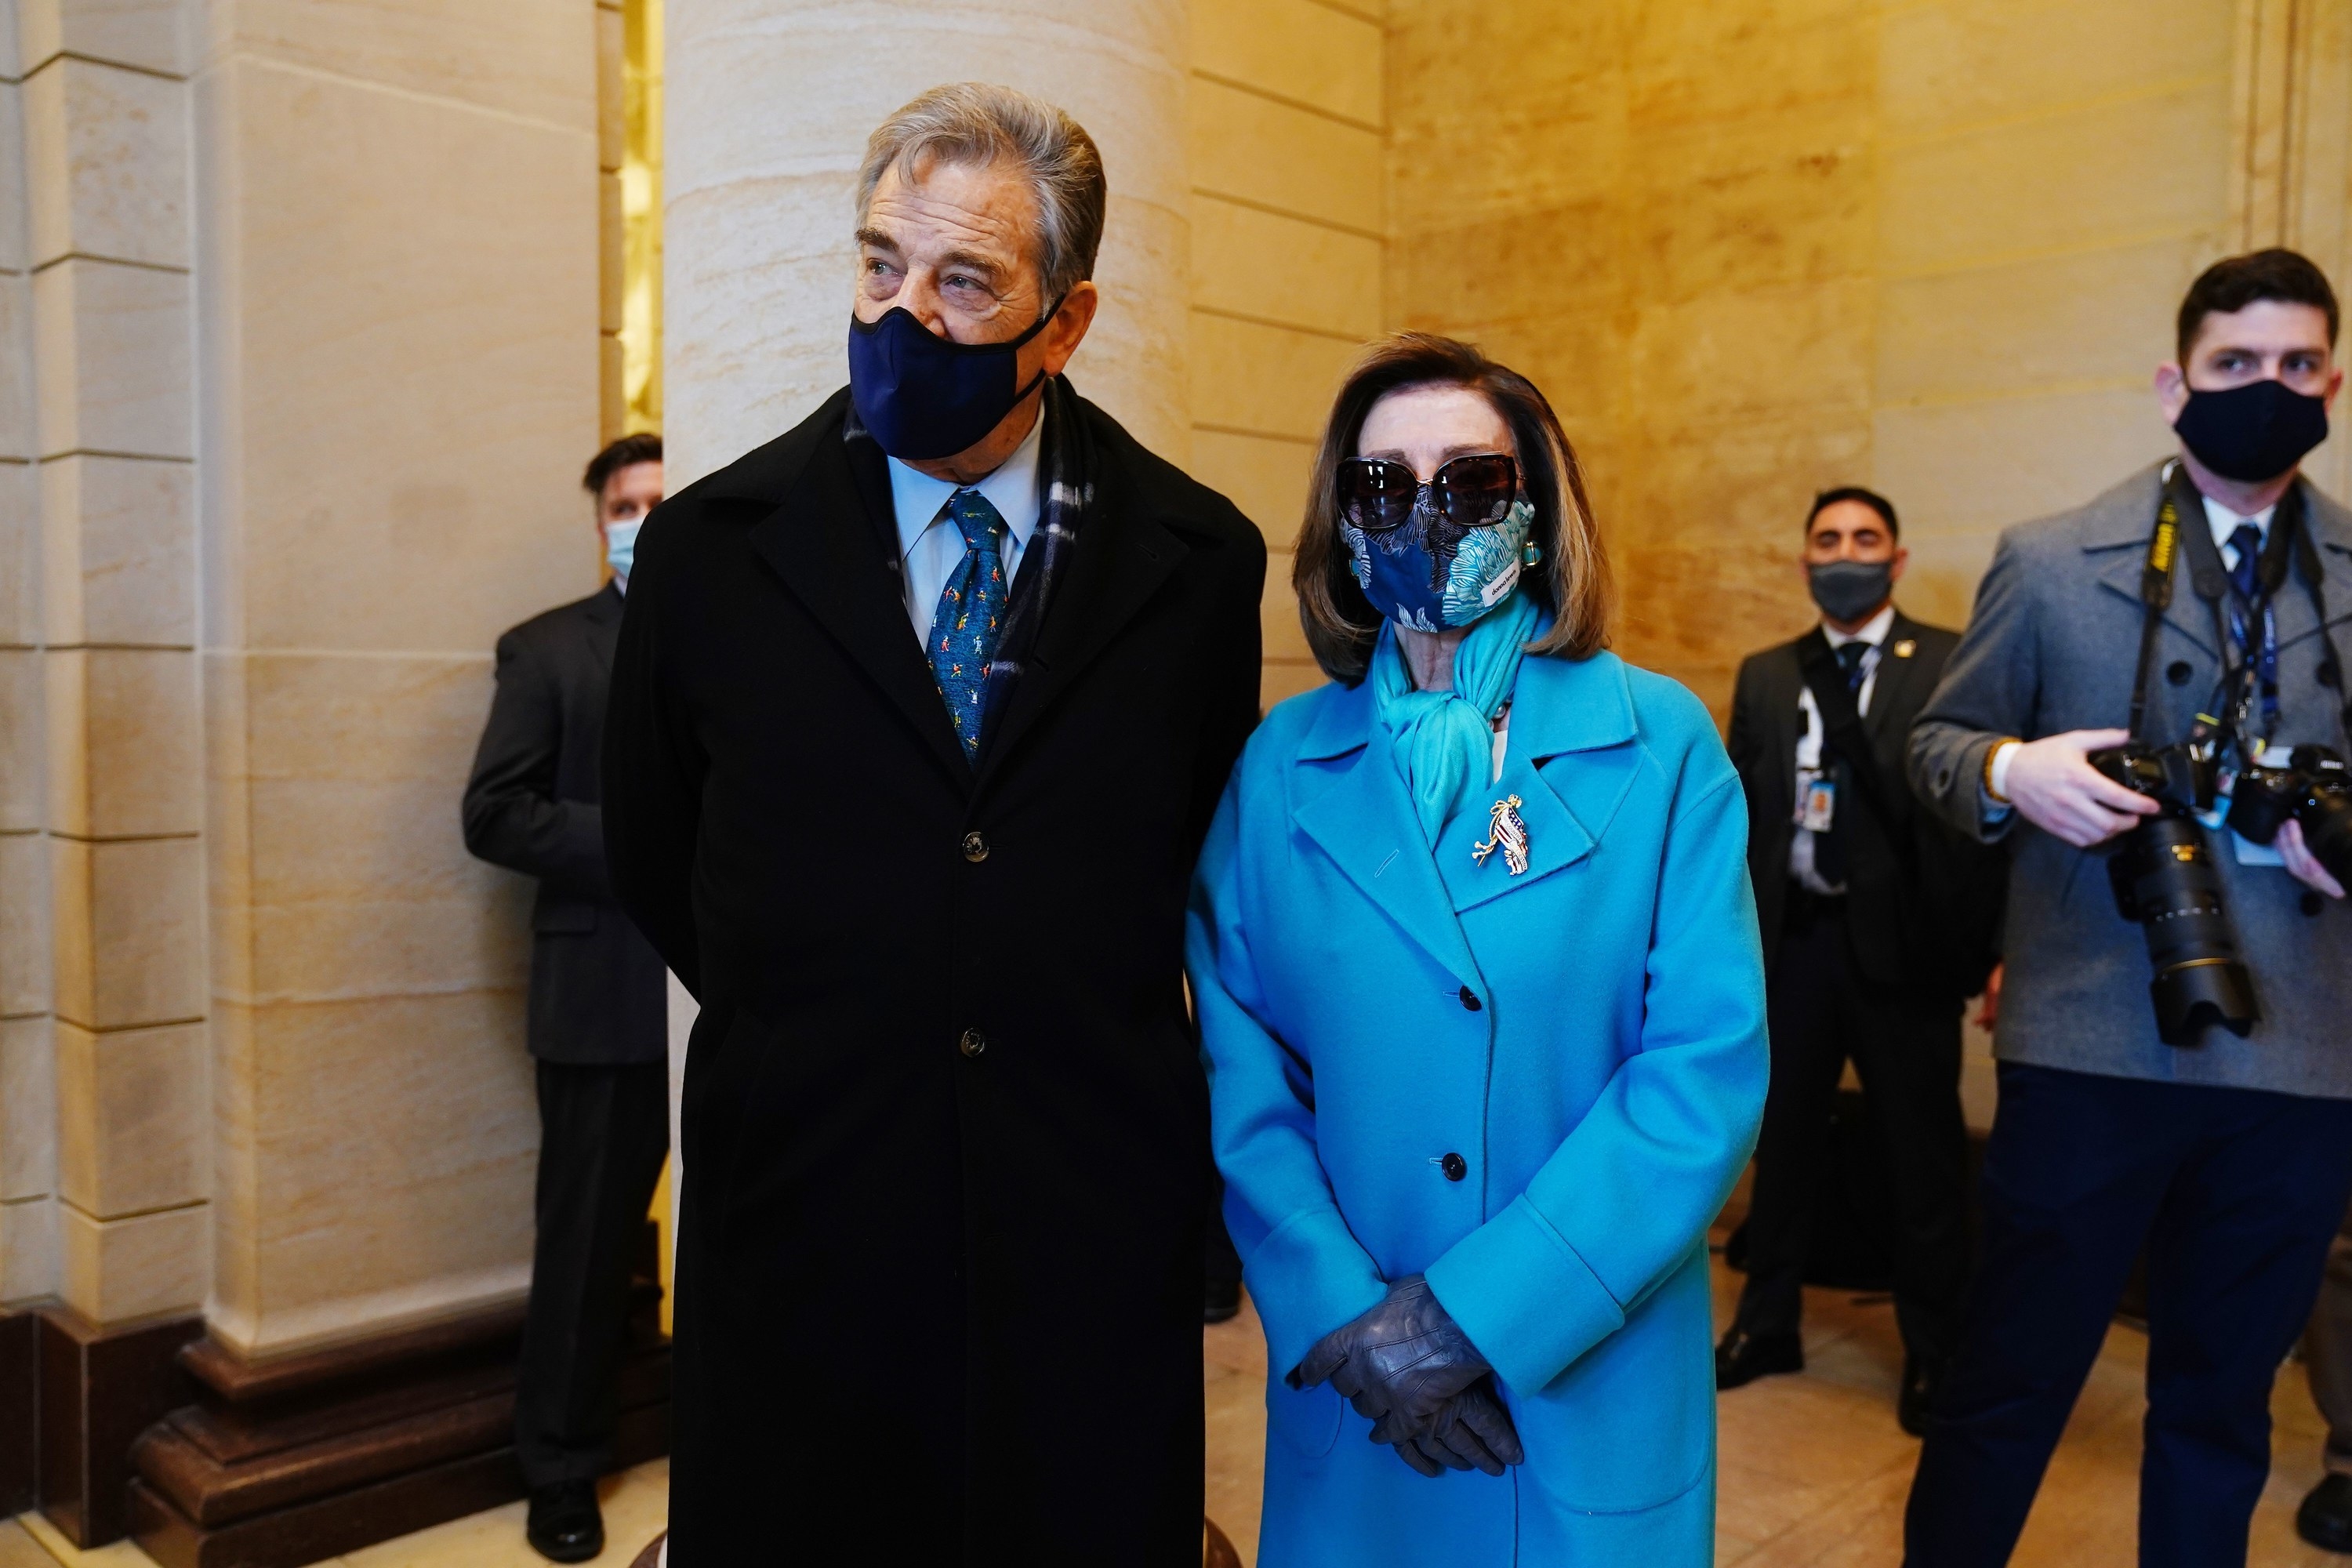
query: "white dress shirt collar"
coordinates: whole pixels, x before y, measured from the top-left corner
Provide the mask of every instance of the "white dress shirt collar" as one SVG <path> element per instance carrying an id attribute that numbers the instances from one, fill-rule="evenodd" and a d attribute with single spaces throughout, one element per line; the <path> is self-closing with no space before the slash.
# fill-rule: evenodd
<path id="1" fill-rule="evenodd" d="M 1851 641 L 1860 640 L 1874 647 L 1883 646 L 1890 631 L 1895 612 L 1891 601 L 1854 633 L 1843 633 L 1823 621 L 1821 628 L 1830 646 L 1834 648 Z"/>
<path id="2" fill-rule="evenodd" d="M 1026 545 L 1039 521 L 1041 510 L 1039 476 L 1044 416 L 1042 407 L 1028 434 L 1003 464 L 977 483 L 968 487 L 924 475 L 894 457 L 887 459 L 901 560 L 913 552 L 919 541 L 938 521 L 949 499 L 960 489 L 973 489 L 990 501 L 1005 522 L 1011 538 L 1008 568 Z"/>
<path id="3" fill-rule="evenodd" d="M 2222 503 L 2200 492 L 2212 537 L 2217 546 L 2224 552 L 2225 563 L 2234 568 L 2236 563 L 2231 557 L 2231 538 L 2238 527 L 2247 524 L 2254 526 L 2265 542 L 2276 509 L 2274 504 L 2250 517 L 2241 516 Z"/>

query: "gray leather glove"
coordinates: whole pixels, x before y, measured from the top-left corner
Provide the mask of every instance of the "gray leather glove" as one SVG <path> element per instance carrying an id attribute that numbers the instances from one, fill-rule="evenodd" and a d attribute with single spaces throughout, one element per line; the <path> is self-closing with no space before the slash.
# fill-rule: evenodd
<path id="1" fill-rule="evenodd" d="M 1433 1294 L 1422 1275 L 1393 1281 L 1384 1300 L 1318 1342 L 1289 1377 L 1295 1386 L 1310 1387 L 1328 1380 L 1363 1415 L 1375 1422 L 1372 1440 L 1395 1446 L 1404 1462 L 1426 1475 L 1439 1474 L 1437 1467 L 1482 1469 L 1496 1476 L 1525 1457 L 1515 1429 L 1490 1385 L 1482 1385 L 1493 1369 Z"/>

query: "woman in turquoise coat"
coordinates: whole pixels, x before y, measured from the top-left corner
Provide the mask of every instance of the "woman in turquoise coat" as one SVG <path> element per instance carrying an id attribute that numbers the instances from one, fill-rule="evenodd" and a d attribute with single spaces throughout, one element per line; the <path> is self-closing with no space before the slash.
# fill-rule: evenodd
<path id="1" fill-rule="evenodd" d="M 1715 1415 L 1706 1232 L 1751 1151 L 1767 1089 L 1763 973 L 1747 869 L 1741 789 L 1704 707 L 1683 687 L 1603 651 L 1608 572 L 1573 455 L 1545 400 L 1528 381 L 1450 340 L 1402 334 L 1373 348 L 1343 387 L 1324 440 L 1296 562 L 1303 619 L 1330 683 L 1277 706 L 1247 745 L 1200 859 L 1188 938 L 1227 1215 L 1270 1352 L 1261 1568 L 1598 1564 L 1697 1568 L 1712 1560 Z"/>

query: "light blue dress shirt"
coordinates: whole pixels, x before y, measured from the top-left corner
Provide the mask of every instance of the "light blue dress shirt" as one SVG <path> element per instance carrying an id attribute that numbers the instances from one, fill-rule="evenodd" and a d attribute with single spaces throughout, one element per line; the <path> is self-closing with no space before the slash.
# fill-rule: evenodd
<path id="1" fill-rule="evenodd" d="M 894 458 L 887 458 L 908 614 L 919 643 L 927 643 L 938 603 L 948 579 L 963 560 L 968 547 L 961 529 L 943 513 L 947 501 L 960 489 L 974 489 L 992 505 L 1007 524 L 1007 536 L 999 542 L 1006 583 L 1014 584 L 1025 549 L 1041 516 L 1040 457 L 1044 420 L 1042 411 L 1026 437 L 1005 462 L 973 486 L 963 487 L 923 474 Z"/>

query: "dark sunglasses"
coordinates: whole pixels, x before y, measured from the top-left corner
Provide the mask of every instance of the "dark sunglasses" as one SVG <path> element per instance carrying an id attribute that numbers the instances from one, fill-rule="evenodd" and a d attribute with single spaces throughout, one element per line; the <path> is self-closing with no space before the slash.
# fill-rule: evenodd
<path id="1" fill-rule="evenodd" d="M 1417 507 L 1426 506 L 1460 530 L 1492 525 L 1505 520 L 1519 490 L 1515 460 L 1503 454 L 1459 456 L 1442 466 L 1428 485 L 1423 485 L 1407 465 L 1380 458 L 1352 458 L 1342 460 L 1338 477 L 1341 512 L 1351 525 L 1367 532 L 1390 532 L 1405 525 Z"/>

